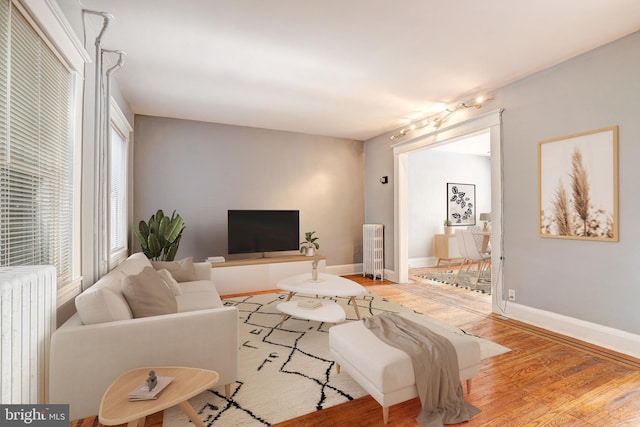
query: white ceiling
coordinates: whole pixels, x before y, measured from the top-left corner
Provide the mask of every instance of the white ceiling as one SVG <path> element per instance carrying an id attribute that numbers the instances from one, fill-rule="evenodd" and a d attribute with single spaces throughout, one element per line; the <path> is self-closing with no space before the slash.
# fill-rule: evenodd
<path id="1" fill-rule="evenodd" d="M 103 48 L 127 51 L 125 66 L 113 75 L 134 113 L 366 140 L 402 126 L 422 114 L 434 112 L 438 106 L 499 87 L 640 29 L 640 0 L 290 0 L 80 0 L 84 8 L 108 12 L 115 16 L 103 38 Z M 85 15 L 86 26 L 99 28 L 101 18 Z"/>

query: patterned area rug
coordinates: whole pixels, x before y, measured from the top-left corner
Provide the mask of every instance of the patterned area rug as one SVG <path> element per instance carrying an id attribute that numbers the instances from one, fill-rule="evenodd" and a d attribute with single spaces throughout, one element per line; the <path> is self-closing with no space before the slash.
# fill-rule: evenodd
<path id="1" fill-rule="evenodd" d="M 485 294 L 491 294 L 491 278 L 489 272 L 482 272 L 478 284 L 475 283 L 477 272 L 477 270 L 471 269 L 467 271 L 463 270 L 459 275 L 457 283 L 453 283 L 458 270 L 456 269 L 448 270 L 435 271 L 417 275 L 418 277 L 432 281 L 467 289 Z"/>
<path id="2" fill-rule="evenodd" d="M 367 394 L 347 373 L 336 374 L 335 365 L 329 354 L 328 343 L 328 329 L 333 325 L 293 318 L 286 319 L 281 328 L 276 328 L 281 319 L 281 313 L 276 310 L 276 305 L 286 299 L 286 293 L 271 293 L 224 300 L 225 305 L 236 305 L 240 311 L 240 356 L 239 379 L 232 385 L 231 398 L 225 399 L 223 387 L 204 392 L 189 401 L 207 426 L 267 426 L 361 397 Z M 404 307 L 373 294 L 368 293 L 356 299 L 362 318 L 385 312 L 411 311 Z M 165 410 L 164 426 L 186 427 L 192 425 L 178 407 Z M 481 343 L 481 355 L 482 359 L 510 351 L 506 347 L 475 337 Z M 348 321 L 356 319 L 354 310 L 347 298 L 332 298 L 344 307 Z M 459 329 L 443 323 L 443 325 L 460 334 L 466 334 Z M 306 298 L 297 294 L 294 299 Z"/>

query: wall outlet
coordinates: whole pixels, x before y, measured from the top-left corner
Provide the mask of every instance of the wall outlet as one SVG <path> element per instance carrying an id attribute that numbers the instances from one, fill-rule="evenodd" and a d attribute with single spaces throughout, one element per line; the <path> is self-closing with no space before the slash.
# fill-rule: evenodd
<path id="1" fill-rule="evenodd" d="M 511 301 L 515 301 L 516 297 L 515 296 L 515 290 L 513 289 L 509 289 L 508 292 L 508 299 Z"/>

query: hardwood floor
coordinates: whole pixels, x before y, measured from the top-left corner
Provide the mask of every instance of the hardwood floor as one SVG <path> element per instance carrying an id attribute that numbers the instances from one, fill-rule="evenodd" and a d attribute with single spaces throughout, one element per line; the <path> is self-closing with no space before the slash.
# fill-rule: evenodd
<path id="1" fill-rule="evenodd" d="M 359 276 L 348 276 L 372 292 L 403 305 L 462 328 L 466 331 L 509 347 L 511 352 L 482 361 L 479 375 L 473 379 L 471 393 L 464 395 L 467 401 L 480 408 L 482 412 L 460 426 L 470 427 L 481 426 L 561 426 L 565 427 L 606 426 L 640 426 L 640 360 L 562 336 L 509 319 L 502 319 L 491 313 L 490 296 L 445 285 L 427 284 L 398 284 L 373 280 Z M 368 396 L 350 402 L 277 424 L 278 427 L 323 426 L 383 426 L 381 406 Z M 417 398 L 391 407 L 388 426 L 417 426 L 415 419 L 421 406 Z M 71 422 L 72 427 L 100 426 L 94 418 Z M 147 420 L 146 427 L 161 427 L 161 413 Z"/>

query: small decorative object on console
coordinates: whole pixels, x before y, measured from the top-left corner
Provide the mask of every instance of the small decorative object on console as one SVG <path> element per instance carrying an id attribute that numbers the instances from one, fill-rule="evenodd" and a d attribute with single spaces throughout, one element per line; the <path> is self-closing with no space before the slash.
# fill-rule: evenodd
<path id="1" fill-rule="evenodd" d="M 444 234 L 451 234 L 452 232 L 452 223 L 450 219 L 445 219 L 444 222 Z"/>
<path id="2" fill-rule="evenodd" d="M 300 253 L 304 253 L 307 256 L 315 256 L 315 250 L 319 250 L 319 244 L 317 243 L 318 237 L 314 237 L 315 230 L 310 232 L 305 232 L 305 241 L 301 242 Z"/>

